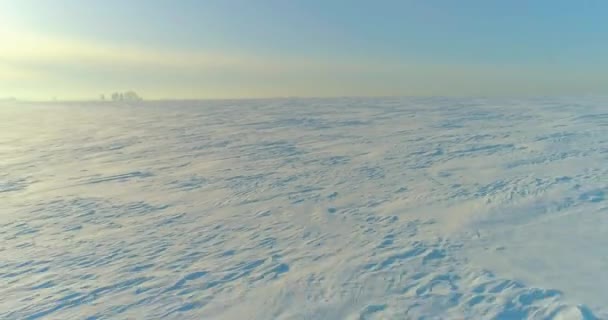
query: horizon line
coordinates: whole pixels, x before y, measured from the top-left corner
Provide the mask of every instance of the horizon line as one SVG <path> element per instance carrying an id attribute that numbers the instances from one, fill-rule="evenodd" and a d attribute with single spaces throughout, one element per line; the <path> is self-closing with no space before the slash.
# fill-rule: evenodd
<path id="1" fill-rule="evenodd" d="M 414 95 L 339 95 L 317 96 L 279 96 L 257 97 L 240 97 L 230 98 L 226 97 L 208 98 L 201 97 L 199 98 L 181 98 L 177 97 L 155 98 L 149 99 L 143 98 L 139 101 L 116 101 L 109 99 L 81 99 L 77 98 L 71 99 L 24 99 L 10 96 L 6 97 L 0 97 L 0 102 L 37 103 L 80 103 L 84 102 L 89 103 L 139 103 L 152 102 L 175 101 L 240 101 L 263 100 L 274 100 L 297 99 L 307 100 L 308 99 L 340 99 L 391 98 L 467 98 L 471 99 L 492 98 L 530 98 L 585 97 L 606 97 L 608 94 L 586 93 L 578 94 L 499 94 L 477 95 L 428 95 L 424 94 Z"/>

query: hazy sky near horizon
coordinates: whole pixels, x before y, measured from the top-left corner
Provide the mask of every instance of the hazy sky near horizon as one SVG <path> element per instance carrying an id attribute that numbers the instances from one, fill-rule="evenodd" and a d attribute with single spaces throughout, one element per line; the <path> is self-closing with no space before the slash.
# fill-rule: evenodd
<path id="1" fill-rule="evenodd" d="M 608 94 L 608 25 L 606 20 L 607 1 L 439 0 L 434 1 L 280 0 L 131 0 L 0 0 L 0 97 L 11 96 L 23 99 L 94 99 L 114 91 L 135 90 L 146 98 L 241 98 L 245 97 L 379 95 L 507 95 Z"/>

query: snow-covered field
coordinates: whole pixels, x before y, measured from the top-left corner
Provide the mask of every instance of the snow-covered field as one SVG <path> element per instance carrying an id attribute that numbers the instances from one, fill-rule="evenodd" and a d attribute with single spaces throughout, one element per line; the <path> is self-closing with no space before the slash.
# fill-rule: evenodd
<path id="1" fill-rule="evenodd" d="M 148 102 L 137 105 L 4 103 L 0 109 L 0 319 L 516 319 L 608 319 L 608 98 L 580 98 L 506 99 L 405 98 L 359 99 L 292 99 L 190 102 Z"/>

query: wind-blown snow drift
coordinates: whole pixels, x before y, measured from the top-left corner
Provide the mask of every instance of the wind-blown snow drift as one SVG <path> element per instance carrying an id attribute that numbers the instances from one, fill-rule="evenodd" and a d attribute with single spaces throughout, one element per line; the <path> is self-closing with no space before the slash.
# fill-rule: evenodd
<path id="1" fill-rule="evenodd" d="M 86 104 L 13 104 L 0 107 L 0 255 L 0 319 L 91 319 L 102 318 L 131 319 L 369 319 L 373 318 L 502 319 L 591 319 L 608 316 L 605 308 L 608 259 L 604 253 L 608 240 L 608 98 L 517 100 L 372 98 L 368 99 L 293 99 L 199 102 L 147 102 L 134 105 Z"/>

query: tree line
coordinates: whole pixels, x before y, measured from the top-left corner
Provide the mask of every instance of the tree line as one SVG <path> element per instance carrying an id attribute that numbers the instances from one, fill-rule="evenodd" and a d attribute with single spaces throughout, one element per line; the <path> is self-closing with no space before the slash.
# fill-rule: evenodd
<path id="1" fill-rule="evenodd" d="M 136 92 L 132 91 L 127 91 L 125 92 L 116 92 L 112 93 L 110 97 L 112 101 L 141 101 L 143 100 Z M 101 100 L 105 100 L 105 97 L 102 93 L 101 98 Z"/>

